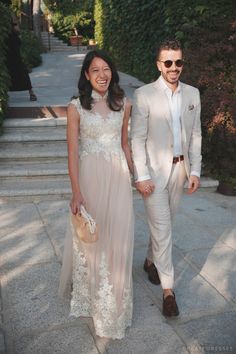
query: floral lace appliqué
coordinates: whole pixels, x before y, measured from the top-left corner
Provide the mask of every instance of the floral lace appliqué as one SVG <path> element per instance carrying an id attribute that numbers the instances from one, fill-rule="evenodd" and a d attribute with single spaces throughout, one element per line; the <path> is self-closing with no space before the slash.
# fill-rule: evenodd
<path id="1" fill-rule="evenodd" d="M 122 305 L 118 312 L 116 301 L 113 291 L 113 287 L 108 280 L 110 275 L 104 252 L 102 255 L 99 267 L 99 277 L 100 275 L 99 285 L 94 299 L 91 299 L 88 287 L 88 282 L 86 261 L 83 253 L 79 252 L 77 253 L 75 248 L 74 257 L 73 284 L 73 288 L 71 304 L 71 315 L 78 317 L 81 316 L 91 316 L 93 317 L 95 329 L 98 336 L 116 339 L 120 339 L 124 337 L 126 328 L 131 325 L 132 313 L 132 289 L 130 288 L 124 290 Z M 74 247 L 77 247 L 76 243 L 74 241 Z"/>
<path id="2" fill-rule="evenodd" d="M 125 156 L 121 146 L 121 132 L 123 121 L 123 110 L 118 112 L 110 111 L 108 115 L 104 117 L 98 112 L 89 111 L 82 108 L 79 99 L 77 99 L 70 102 L 75 105 L 80 115 L 80 127 L 79 150 L 79 154 L 81 159 L 90 154 L 97 154 L 102 153 L 104 157 L 109 162 L 112 154 L 120 157 L 119 158 L 123 161 L 121 162 L 125 161 Z"/>
<path id="3" fill-rule="evenodd" d="M 90 316 L 91 310 L 91 305 L 89 293 L 88 278 L 88 271 L 85 258 L 82 252 L 79 252 L 78 245 L 74 240 L 73 245 L 74 249 L 73 260 L 73 287 L 71 303 L 71 308 L 70 315 L 78 317 L 81 316 Z"/>

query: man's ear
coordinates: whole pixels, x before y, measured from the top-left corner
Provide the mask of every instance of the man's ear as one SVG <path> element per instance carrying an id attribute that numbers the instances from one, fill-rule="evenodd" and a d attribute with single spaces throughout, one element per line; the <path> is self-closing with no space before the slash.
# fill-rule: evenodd
<path id="1" fill-rule="evenodd" d="M 157 70 L 158 69 L 161 73 L 161 66 L 159 61 L 156 61 Z"/>

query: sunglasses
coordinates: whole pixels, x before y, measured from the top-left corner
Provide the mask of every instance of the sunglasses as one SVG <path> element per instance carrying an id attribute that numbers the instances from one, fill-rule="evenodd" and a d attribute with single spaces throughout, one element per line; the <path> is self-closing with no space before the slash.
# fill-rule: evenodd
<path id="1" fill-rule="evenodd" d="M 159 60 L 159 62 L 163 62 L 166 68 L 170 68 L 173 64 L 174 62 L 177 68 L 178 67 L 182 67 L 184 63 L 185 62 L 181 59 L 179 59 L 175 61 L 169 60 L 163 61 Z"/>

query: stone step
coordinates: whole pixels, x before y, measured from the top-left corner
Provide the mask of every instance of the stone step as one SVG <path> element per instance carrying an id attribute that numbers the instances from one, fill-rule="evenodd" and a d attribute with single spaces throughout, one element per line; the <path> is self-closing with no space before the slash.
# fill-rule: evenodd
<path id="1" fill-rule="evenodd" d="M 203 188 L 214 188 L 218 187 L 219 183 L 219 181 L 217 180 L 215 180 L 211 178 L 203 176 L 201 176 L 201 180 L 200 187 Z M 184 187 L 187 187 L 187 183 L 186 186 Z"/>
<path id="2" fill-rule="evenodd" d="M 13 128 L 13 129 L 17 128 L 36 127 L 57 127 L 66 126 L 67 122 L 67 118 L 66 117 L 62 117 L 56 118 L 50 117 L 48 118 L 31 118 L 33 119 L 27 118 L 16 118 L 6 119 L 3 121 L 3 125 L 4 129 L 9 128 Z"/>
<path id="3" fill-rule="evenodd" d="M 7 168 L 7 166 L 10 166 L 10 170 L 14 165 L 24 165 L 26 170 L 30 169 L 30 165 L 39 164 L 37 165 L 42 165 L 46 164 L 48 165 L 56 163 L 67 165 L 68 158 L 66 153 L 65 156 L 48 156 L 38 157 L 34 156 L 30 157 L 16 157 L 6 158 L 0 159 L 0 169 L 5 168 Z"/>
<path id="4" fill-rule="evenodd" d="M 34 196 L 47 195 L 45 196 L 56 195 L 71 195 L 71 190 L 70 183 L 68 178 L 54 178 L 57 177 L 53 175 L 51 179 L 47 178 L 48 179 L 37 178 L 31 179 L 30 176 L 27 180 L 23 180 L 11 181 L 12 180 L 1 181 L 0 188 L 0 198 L 5 197 L 17 197 Z"/>
<path id="5" fill-rule="evenodd" d="M 54 43 L 52 44 L 51 45 L 51 49 L 66 49 L 64 50 L 69 49 L 73 49 L 73 50 L 78 47 L 67 46 L 69 45 L 62 43 Z"/>
<path id="6" fill-rule="evenodd" d="M 1 136 L 0 137 L 0 147 L 4 143 L 29 142 L 38 142 L 51 141 L 55 142 L 60 141 L 66 141 L 66 132 L 65 127 L 57 128 L 59 127 L 45 128 L 47 129 L 43 128 L 36 127 L 38 128 L 34 128 L 22 129 L 14 132 L 10 131 L 5 131 L 3 135 Z"/>
<path id="7" fill-rule="evenodd" d="M 41 38 L 47 38 L 49 35 L 52 39 L 53 38 L 60 40 L 62 39 L 60 39 L 53 34 L 55 33 L 47 32 L 43 31 L 42 33 L 41 31 Z"/>
<path id="8" fill-rule="evenodd" d="M 42 42 L 43 44 L 47 44 L 51 43 L 49 44 L 53 43 L 52 44 L 56 43 L 64 45 L 68 45 L 69 44 L 65 43 L 60 39 L 53 37 L 47 38 L 49 37 L 44 37 L 43 39 L 42 37 Z"/>
<path id="9" fill-rule="evenodd" d="M 37 133 L 41 135 L 45 133 L 46 135 L 51 134 L 51 135 L 62 134 L 66 137 L 66 126 L 50 126 L 46 127 L 40 126 L 31 127 L 33 126 L 29 127 L 4 127 L 4 135 L 11 136 L 16 135 L 20 135 L 20 136 L 32 134 L 32 136 L 36 135 Z M 0 143 L 2 138 L 3 142 L 4 140 L 3 136 L 0 136 Z M 44 136 L 41 140 L 45 140 Z M 41 139 L 37 139 L 37 141 L 39 140 Z"/>
<path id="10" fill-rule="evenodd" d="M 1 144 L 0 163 L 6 159 L 23 160 L 36 160 L 46 158 L 57 158 L 59 159 L 67 157 L 67 146 L 66 141 L 59 141 L 55 144 L 54 140 L 49 141 L 41 142 L 25 142 L 21 143 L 19 142 L 11 143 L 7 143 Z"/>
<path id="11" fill-rule="evenodd" d="M 42 43 L 46 50 L 50 51 L 51 52 L 57 52 L 55 53 L 62 52 L 68 52 L 77 53 L 79 47 L 76 47 L 70 46 L 62 40 L 56 37 L 52 34 L 47 32 L 43 32 L 42 34 L 41 32 L 41 39 Z M 86 50 L 80 50 L 83 52 Z M 87 46 L 86 49 L 87 51 Z"/>
<path id="12" fill-rule="evenodd" d="M 0 197 L 2 201 L 5 198 L 32 197 L 43 196 L 63 196 L 63 195 L 67 196 L 71 195 L 71 188 L 69 178 L 65 177 L 51 176 L 51 178 L 47 177 L 48 178 L 30 178 L 22 180 L 18 179 L 17 181 L 12 181 L 9 179 L 5 181 L 1 181 L 0 188 Z M 207 186 L 203 182 L 202 187 L 216 187 L 209 179 Z"/>
<path id="13" fill-rule="evenodd" d="M 12 119 L 16 118 L 21 119 L 21 117 L 28 118 L 56 118 L 66 116 L 67 106 L 65 105 L 51 105 L 51 104 L 47 106 L 36 105 L 36 103 L 35 102 L 34 106 L 26 107 L 25 105 L 23 106 L 19 105 L 21 104 L 16 105 L 12 105 L 8 107 L 7 112 L 7 118 L 11 118 Z M 68 100 L 69 102 L 69 97 Z"/>
<path id="14" fill-rule="evenodd" d="M 76 53 L 78 52 L 78 48 L 80 47 L 65 46 L 55 45 L 50 46 L 50 49 L 48 45 L 45 45 L 46 49 L 51 52 L 61 52 Z"/>
<path id="15" fill-rule="evenodd" d="M 49 40 L 53 42 L 60 42 L 64 44 L 68 44 L 64 42 L 63 41 L 63 40 L 51 35 L 50 36 L 46 35 L 46 36 L 44 35 L 42 36 L 41 37 L 42 43 L 43 41 L 47 41 Z"/>
<path id="16" fill-rule="evenodd" d="M 1 149 L 7 148 L 10 146 L 4 144 L 9 143 L 14 143 L 46 142 L 44 141 L 53 142 L 57 142 L 66 141 L 66 118 L 59 118 L 27 119 L 23 118 L 21 119 L 6 119 L 3 124 L 4 130 L 4 134 L 0 137 L 0 141 Z M 30 149 L 27 145 L 26 150 Z"/>
<path id="17" fill-rule="evenodd" d="M 12 178 L 10 179 L 14 179 L 20 177 L 26 178 L 29 177 L 35 177 L 39 176 L 43 177 L 54 176 L 61 176 L 68 177 L 68 169 L 67 160 L 63 161 L 64 162 L 59 161 L 55 162 L 56 161 L 48 161 L 35 163 L 34 161 L 23 163 L 22 161 L 13 163 L 10 159 L 0 164 L 0 179 L 2 180 Z"/>
<path id="18" fill-rule="evenodd" d="M 78 47 L 75 47 L 69 46 L 64 48 L 62 47 L 52 47 L 50 50 L 50 52 L 56 52 L 54 53 L 61 52 L 66 52 L 70 53 L 70 52 L 72 53 L 83 52 L 83 50 Z M 84 51 L 86 51 L 88 49 L 86 48 Z"/>
<path id="19" fill-rule="evenodd" d="M 80 54 L 80 53 L 82 54 L 86 54 L 88 50 L 87 47 L 88 46 L 69 46 L 65 47 L 58 47 L 60 48 L 53 47 L 50 49 L 50 53 L 54 53 L 61 52 L 65 51 L 69 53 L 71 52 L 73 55 L 73 53 Z"/>

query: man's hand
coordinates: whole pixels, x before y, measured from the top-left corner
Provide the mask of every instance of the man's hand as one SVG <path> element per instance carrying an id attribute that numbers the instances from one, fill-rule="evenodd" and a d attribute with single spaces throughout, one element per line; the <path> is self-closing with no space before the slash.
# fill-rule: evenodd
<path id="1" fill-rule="evenodd" d="M 200 178 L 196 176 L 192 175 L 191 175 L 189 179 L 188 189 L 187 193 L 190 194 L 194 193 L 197 190 L 200 185 Z"/>
<path id="2" fill-rule="evenodd" d="M 151 179 L 143 181 L 139 182 L 136 182 L 135 185 L 136 189 L 140 192 L 143 197 L 146 198 L 154 191 L 155 187 L 155 186 Z"/>

